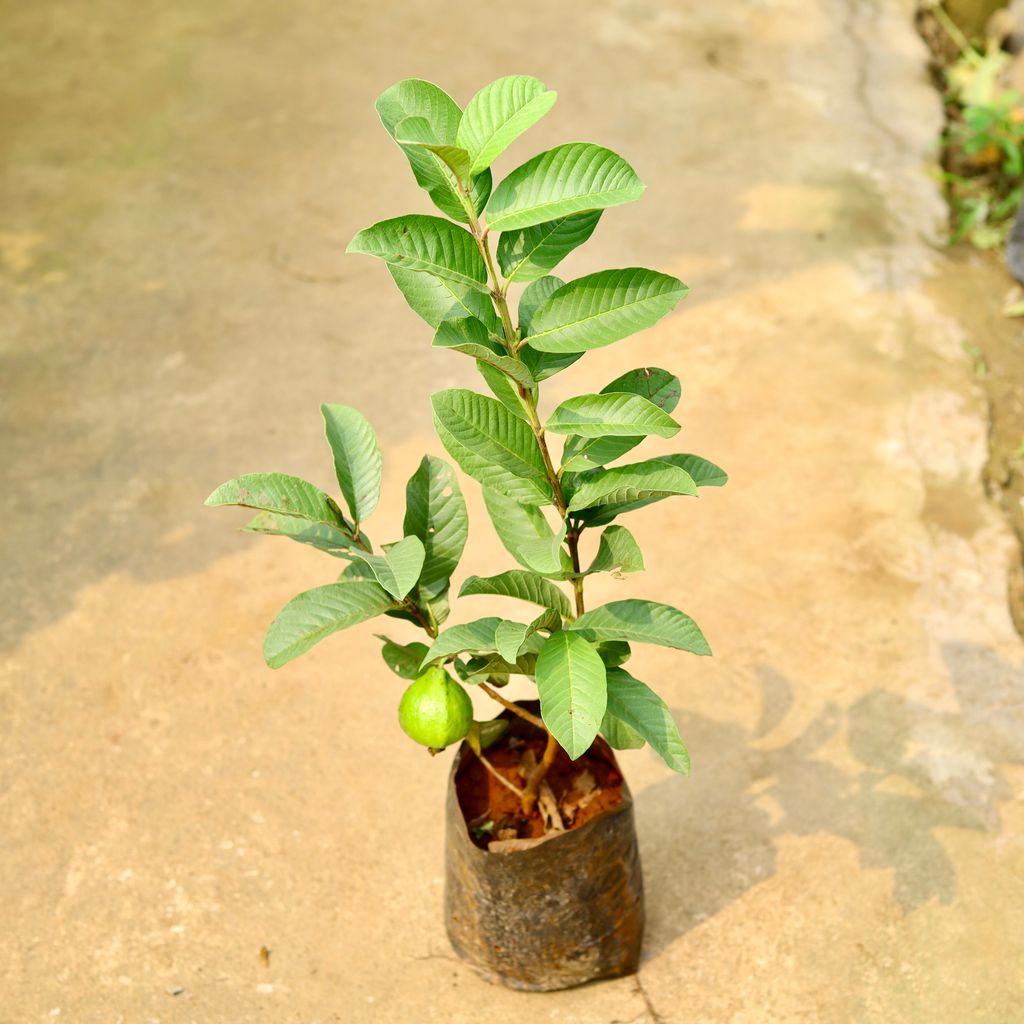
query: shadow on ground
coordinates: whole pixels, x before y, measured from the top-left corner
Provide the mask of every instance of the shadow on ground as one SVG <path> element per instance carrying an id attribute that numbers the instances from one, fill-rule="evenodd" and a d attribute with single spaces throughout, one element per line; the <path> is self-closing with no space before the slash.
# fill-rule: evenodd
<path id="1" fill-rule="evenodd" d="M 951 827 L 995 834 L 1001 830 L 1000 804 L 1014 795 L 998 765 L 1024 763 L 1024 667 L 1014 667 L 992 651 L 970 644 L 949 644 L 942 650 L 957 699 L 957 710 L 939 711 L 877 687 L 844 709 L 829 703 L 794 741 L 771 747 L 770 735 L 794 711 L 793 684 L 771 668 L 761 667 L 762 716 L 752 732 L 735 723 L 682 713 L 678 718 L 699 771 L 687 785 L 668 778 L 637 795 L 638 812 L 661 831 L 643 852 L 649 913 L 648 957 L 654 957 L 691 928 L 709 918 L 776 872 L 777 839 L 787 836 L 834 835 L 855 844 L 863 868 L 891 872 L 895 899 L 907 914 L 931 900 L 952 904 L 959 888 L 955 869 L 934 830 Z M 831 762 L 822 749 L 840 733 L 860 768 L 850 771 Z"/>

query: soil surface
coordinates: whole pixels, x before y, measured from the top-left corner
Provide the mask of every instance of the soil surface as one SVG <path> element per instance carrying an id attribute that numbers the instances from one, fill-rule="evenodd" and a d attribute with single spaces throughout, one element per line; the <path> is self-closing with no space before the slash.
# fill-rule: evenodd
<path id="1" fill-rule="evenodd" d="M 524 816 L 518 796 L 495 778 L 471 750 L 464 748 L 462 765 L 456 777 L 456 789 L 461 809 L 474 842 L 485 850 L 493 840 L 538 838 L 551 831 L 540 804 L 529 816 Z M 609 747 L 599 738 L 587 753 L 573 762 L 560 748 L 545 778 L 559 813 L 553 828 L 559 830 L 579 828 L 598 815 L 619 805 L 621 801 L 622 778 Z M 520 719 L 484 755 L 494 770 L 522 790 L 531 768 L 541 760 L 546 741 L 539 730 Z"/>

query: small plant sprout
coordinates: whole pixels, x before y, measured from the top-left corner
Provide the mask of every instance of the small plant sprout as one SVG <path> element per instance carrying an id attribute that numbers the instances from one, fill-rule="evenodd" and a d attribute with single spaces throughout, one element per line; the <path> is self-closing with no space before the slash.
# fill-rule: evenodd
<path id="1" fill-rule="evenodd" d="M 649 745 L 677 772 L 687 773 L 690 759 L 662 697 L 626 670 L 633 643 L 655 644 L 702 656 L 711 650 L 692 618 L 662 602 L 633 598 L 587 607 L 586 580 L 595 573 L 635 573 L 645 568 L 638 542 L 622 522 L 636 508 L 726 483 L 726 473 L 697 454 L 681 453 L 623 461 L 648 437 L 671 438 L 681 430 L 672 413 L 680 398 L 680 380 L 657 366 L 628 369 L 596 393 L 579 394 L 542 413 L 542 385 L 593 349 L 613 344 L 662 320 L 688 292 L 674 276 L 639 267 L 599 270 L 565 282 L 554 274 L 561 260 L 591 238 L 606 210 L 639 199 L 645 188 L 628 162 L 603 146 L 580 141 L 558 145 L 523 162 L 497 184 L 492 179 L 492 162 L 553 107 L 556 95 L 533 76 L 503 77 L 480 90 L 463 110 L 442 89 L 423 80 L 403 80 L 378 97 L 376 111 L 440 215 L 419 213 L 387 219 L 358 232 L 347 249 L 383 262 L 405 300 L 433 332 L 432 346 L 475 362 L 483 389 L 450 388 L 430 396 L 440 443 L 460 470 L 479 484 L 496 534 L 516 565 L 494 576 L 465 575 L 458 596 L 496 595 L 535 609 L 523 615 L 476 618 L 447 627 L 451 583 L 467 539 L 467 513 L 458 479 L 449 463 L 427 454 L 407 484 L 403 536 L 375 549 L 365 528 L 380 495 L 382 463 L 378 438 L 362 413 L 341 404 L 321 407 L 343 504 L 304 480 L 278 473 L 253 473 L 222 484 L 207 500 L 208 505 L 241 505 L 258 513 L 244 529 L 310 545 L 345 564 L 340 576 L 291 599 L 268 628 L 263 649 L 268 666 L 278 669 L 337 631 L 382 615 L 422 628 L 427 642 L 402 643 L 381 634 L 383 659 L 395 674 L 412 682 L 401 702 L 401 725 L 410 736 L 434 749 L 462 739 L 480 754 L 496 739 L 501 727 L 473 722 L 464 687 L 477 688 L 546 732 L 546 748 L 519 792 L 523 813 L 531 813 L 559 745 L 573 761 L 588 751 L 599 733 L 616 749 Z M 540 718 L 501 696 L 512 675 L 534 680 L 539 696 Z"/>
<path id="2" fill-rule="evenodd" d="M 944 71 L 946 86 L 946 110 L 949 126 L 943 137 L 943 168 L 941 175 L 952 209 L 951 245 L 966 240 L 979 249 L 993 249 L 1005 245 L 1024 192 L 1024 97 L 1006 83 L 1012 58 L 993 37 L 983 50 L 976 49 L 962 33 L 940 3 L 929 3 L 927 9 L 961 53 Z"/>

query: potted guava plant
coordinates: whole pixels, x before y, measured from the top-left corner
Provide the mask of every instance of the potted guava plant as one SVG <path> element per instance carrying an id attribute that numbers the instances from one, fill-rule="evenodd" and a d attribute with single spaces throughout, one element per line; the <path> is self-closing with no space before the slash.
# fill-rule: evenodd
<path id="1" fill-rule="evenodd" d="M 276 670 L 340 629 L 383 615 L 423 629 L 427 641 L 401 642 L 381 633 L 383 661 L 408 684 L 398 704 L 399 723 L 408 736 L 433 752 L 459 743 L 448 784 L 446 923 L 455 950 L 488 978 L 519 988 L 547 991 L 636 970 L 643 927 L 642 885 L 630 793 L 612 751 L 649 745 L 679 774 L 690 770 L 687 752 L 664 700 L 626 669 L 633 643 L 658 644 L 701 656 L 711 650 L 693 619 L 664 603 L 631 597 L 587 609 L 584 584 L 593 573 L 636 573 L 645 565 L 636 539 L 620 521 L 628 512 L 672 496 L 696 496 L 701 487 L 724 485 L 726 473 L 702 457 L 684 453 L 620 462 L 648 436 L 670 438 L 681 429 L 671 415 L 681 395 L 679 378 L 656 366 L 630 369 L 596 393 L 580 394 L 541 414 L 541 385 L 587 353 L 649 327 L 671 311 L 688 290 L 676 277 L 643 268 L 600 270 L 566 282 L 552 274 L 562 259 L 589 239 L 606 209 L 638 199 L 645 188 L 627 161 L 602 146 L 577 142 L 556 146 L 523 163 L 492 189 L 491 162 L 551 108 L 557 95 L 531 76 L 508 76 L 482 88 L 463 110 L 438 86 L 419 80 L 401 80 L 376 100 L 381 122 L 407 158 L 417 181 L 444 216 L 412 214 L 376 223 L 357 234 L 347 249 L 382 260 L 410 307 L 432 328 L 434 346 L 473 360 L 489 394 L 456 387 L 431 396 L 437 436 L 458 467 L 480 485 L 493 528 L 516 565 L 497 575 L 463 577 L 458 597 L 497 596 L 537 606 L 539 614 L 489 616 L 446 626 L 452 582 L 467 538 L 467 512 L 456 473 L 444 460 L 427 454 L 407 484 L 403 537 L 375 548 L 364 529 L 381 493 L 382 461 L 378 439 L 364 415 L 342 404 L 321 406 L 344 507 L 312 483 L 281 473 L 251 473 L 220 485 L 207 500 L 208 506 L 240 505 L 258 512 L 244 529 L 308 544 L 345 563 L 340 575 L 289 600 L 265 633 L 264 660 Z M 475 722 L 468 690 L 475 687 L 503 706 L 497 719 Z M 515 675 L 535 682 L 537 700 L 512 702 L 500 692 Z"/>

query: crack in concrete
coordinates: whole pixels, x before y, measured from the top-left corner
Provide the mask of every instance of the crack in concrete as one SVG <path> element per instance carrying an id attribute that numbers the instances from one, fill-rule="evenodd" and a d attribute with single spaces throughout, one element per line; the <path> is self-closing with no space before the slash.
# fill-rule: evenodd
<path id="1" fill-rule="evenodd" d="M 637 974 L 634 979 L 635 983 L 635 991 L 642 999 L 644 1003 L 646 1013 L 653 1024 L 670 1024 L 654 1007 L 650 997 L 645 988 L 639 974 Z"/>

